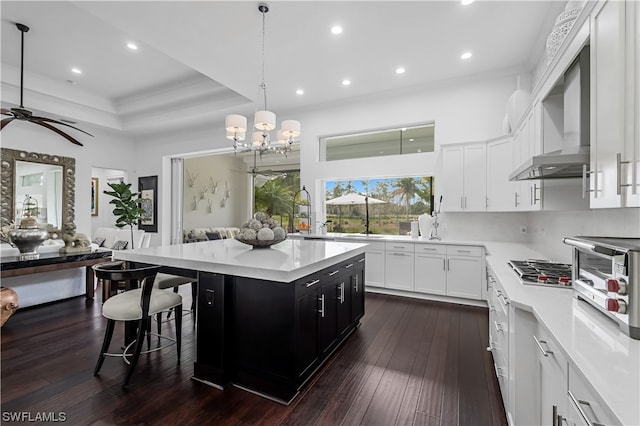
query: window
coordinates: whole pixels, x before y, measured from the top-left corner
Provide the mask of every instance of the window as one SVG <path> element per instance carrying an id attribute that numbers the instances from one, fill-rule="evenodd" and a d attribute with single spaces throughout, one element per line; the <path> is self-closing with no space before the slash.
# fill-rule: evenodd
<path id="1" fill-rule="evenodd" d="M 325 203 L 326 207 L 325 216 L 327 221 L 331 221 L 328 225 L 328 232 L 362 233 L 366 232 L 368 214 L 369 232 L 375 234 L 406 235 L 410 234 L 410 224 L 412 220 L 417 220 L 418 216 L 425 213 L 431 214 L 433 210 L 433 176 L 428 176 L 410 177 L 377 178 L 358 180 L 336 181 L 325 181 Z M 364 198 L 364 194 L 368 194 L 368 212 Z"/>
<path id="2" fill-rule="evenodd" d="M 282 227 L 290 232 L 293 230 L 294 196 L 296 192 L 300 189 L 300 175 L 299 170 L 276 171 L 271 170 L 262 172 L 255 172 L 253 177 L 254 187 L 254 211 L 264 211 L 278 221 Z"/>
<path id="3" fill-rule="evenodd" d="M 435 123 L 403 127 L 346 135 L 332 136 L 321 139 L 321 160 L 329 161 L 373 157 L 379 156 L 413 154 L 434 151 L 434 135 Z"/>

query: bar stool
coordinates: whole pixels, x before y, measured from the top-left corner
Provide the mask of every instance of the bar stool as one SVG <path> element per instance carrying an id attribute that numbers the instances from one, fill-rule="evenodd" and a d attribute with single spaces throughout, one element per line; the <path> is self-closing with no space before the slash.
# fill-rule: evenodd
<path id="1" fill-rule="evenodd" d="M 181 311 L 181 315 L 187 315 L 196 309 L 197 287 L 197 278 L 193 278 L 185 276 L 163 273 L 157 273 L 154 282 L 154 287 L 162 290 L 173 289 L 173 293 L 178 293 L 179 286 L 186 284 L 191 284 L 192 301 L 190 310 Z M 161 324 L 170 320 L 171 312 L 175 309 L 170 309 L 167 314 L 167 318 L 164 322 L 162 319 L 162 312 L 158 313 L 156 318 L 157 324 L 157 333 L 161 334 Z"/>
<path id="2" fill-rule="evenodd" d="M 92 266 L 97 277 L 106 281 L 112 281 L 125 283 L 126 291 L 107 298 L 102 307 L 102 314 L 108 320 L 103 343 L 99 357 L 94 370 L 94 375 L 98 375 L 106 356 L 118 356 L 123 358 L 129 365 L 123 386 L 126 387 L 132 375 L 141 353 L 146 353 L 159 350 L 172 344 L 176 344 L 178 365 L 180 363 L 182 315 L 175 315 L 176 337 L 172 338 L 158 334 L 158 338 L 168 339 L 171 343 L 150 350 L 150 328 L 152 316 L 173 308 L 182 311 L 182 297 L 176 293 L 154 287 L 154 281 L 160 266 L 153 266 L 149 265 L 135 268 L 128 268 L 126 262 L 111 262 Z M 122 353 L 108 353 L 115 326 L 116 321 L 125 321 L 125 348 Z M 143 341 L 146 334 L 147 340 L 147 351 L 142 351 Z M 127 353 L 133 344 L 133 353 Z"/>

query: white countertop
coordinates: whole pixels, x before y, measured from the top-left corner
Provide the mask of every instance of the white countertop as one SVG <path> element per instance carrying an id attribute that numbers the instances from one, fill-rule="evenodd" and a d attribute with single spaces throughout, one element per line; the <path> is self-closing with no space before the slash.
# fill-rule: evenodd
<path id="1" fill-rule="evenodd" d="M 620 331 L 616 323 L 585 302 L 578 301 L 570 289 L 539 287 L 521 284 L 515 273 L 507 264 L 507 260 L 538 259 L 546 258 L 545 254 L 533 250 L 522 244 L 486 242 L 487 262 L 504 288 L 514 306 L 532 312 L 539 321 L 543 323 L 569 357 L 568 362 L 583 374 L 624 425 L 640 425 L 640 340 L 632 339 Z"/>
<path id="2" fill-rule="evenodd" d="M 173 267 L 282 282 L 290 282 L 365 252 L 366 244 L 355 242 L 317 241 L 308 241 L 290 238 L 269 248 L 253 248 L 234 239 L 227 239 L 118 251 L 114 251 L 113 259 L 134 261 Z"/>
<path id="3" fill-rule="evenodd" d="M 331 240 L 338 240 L 343 241 L 347 240 L 373 242 L 406 242 L 428 244 L 460 245 L 477 246 L 484 246 L 485 242 L 481 241 L 457 240 L 430 240 L 425 237 L 420 237 L 414 238 L 407 235 L 370 234 L 335 233 L 319 234 L 314 234 L 294 233 L 289 235 L 290 238 L 299 239 L 303 239 L 306 237 L 310 239 Z"/>

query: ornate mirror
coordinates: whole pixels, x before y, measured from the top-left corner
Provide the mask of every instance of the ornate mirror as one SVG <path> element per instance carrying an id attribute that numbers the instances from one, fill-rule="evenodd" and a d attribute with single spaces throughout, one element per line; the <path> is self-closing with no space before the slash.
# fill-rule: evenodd
<path id="1" fill-rule="evenodd" d="M 49 223 L 58 229 L 65 223 L 74 221 L 75 215 L 75 162 L 74 158 L 2 148 L 0 165 L 1 195 L 0 213 L 2 226 L 8 225 L 14 221 L 18 222 L 23 198 L 27 193 L 38 200 L 39 208 L 42 212 L 38 219 L 42 225 Z"/>

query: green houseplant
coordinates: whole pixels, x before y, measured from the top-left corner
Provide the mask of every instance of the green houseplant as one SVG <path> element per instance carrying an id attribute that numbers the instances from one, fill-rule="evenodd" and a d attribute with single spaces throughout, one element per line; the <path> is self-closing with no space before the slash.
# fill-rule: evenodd
<path id="1" fill-rule="evenodd" d="M 115 206 L 113 213 L 117 218 L 115 225 L 120 228 L 129 225 L 131 234 L 131 248 L 134 248 L 134 241 L 133 226 L 138 224 L 138 221 L 143 217 L 145 210 L 140 205 L 143 201 L 140 197 L 140 193 L 131 191 L 131 183 L 121 183 L 109 183 L 108 185 L 112 190 L 102 192 L 114 198 L 109 203 Z"/>

